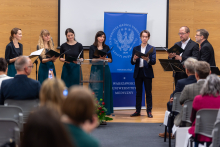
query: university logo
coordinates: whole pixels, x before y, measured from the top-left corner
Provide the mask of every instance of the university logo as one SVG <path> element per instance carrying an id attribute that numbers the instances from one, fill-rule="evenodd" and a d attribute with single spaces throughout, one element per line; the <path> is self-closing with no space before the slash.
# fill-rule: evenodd
<path id="1" fill-rule="evenodd" d="M 109 38 L 109 44 L 110 46 L 114 46 L 112 53 L 113 53 L 117 56 L 121 58 L 131 58 L 131 52 L 130 52 L 133 48 L 135 46 L 140 44 L 141 42 L 140 38 L 139 37 L 140 32 L 132 25 L 130 24 L 121 24 L 117 26 L 112 30 L 112 31 Z"/>

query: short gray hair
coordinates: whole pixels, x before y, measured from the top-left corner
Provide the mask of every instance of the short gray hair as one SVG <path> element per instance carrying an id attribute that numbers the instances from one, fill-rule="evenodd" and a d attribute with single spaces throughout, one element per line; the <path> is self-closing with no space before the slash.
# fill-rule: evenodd
<path id="1" fill-rule="evenodd" d="M 16 59 L 15 64 L 15 69 L 18 71 L 23 71 L 25 67 L 28 63 L 28 56 L 20 56 Z"/>
<path id="2" fill-rule="evenodd" d="M 216 97 L 219 95 L 220 91 L 220 79 L 217 75 L 213 74 L 210 74 L 206 79 L 206 80 L 200 92 L 200 93 L 202 96 L 207 95 L 213 96 Z"/>
<path id="3" fill-rule="evenodd" d="M 195 74 L 195 65 L 198 60 L 194 58 L 190 57 L 189 58 L 188 57 L 184 63 L 185 68 L 189 71 L 188 72 L 192 73 L 190 74 Z"/>

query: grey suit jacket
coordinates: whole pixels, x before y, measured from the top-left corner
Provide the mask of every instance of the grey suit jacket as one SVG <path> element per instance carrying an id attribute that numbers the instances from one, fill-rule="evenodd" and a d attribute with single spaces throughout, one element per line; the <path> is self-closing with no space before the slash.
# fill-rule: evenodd
<path id="1" fill-rule="evenodd" d="M 206 80 L 200 80 L 202 81 L 198 81 L 197 83 L 190 84 L 185 86 L 182 92 L 181 91 L 180 100 L 180 104 L 183 105 L 186 100 L 194 100 L 195 96 L 199 95 L 200 93 L 200 91 L 205 81 Z M 181 122 L 183 111 L 182 109 L 181 112 L 175 117 L 174 124 L 177 126 L 179 126 Z"/>

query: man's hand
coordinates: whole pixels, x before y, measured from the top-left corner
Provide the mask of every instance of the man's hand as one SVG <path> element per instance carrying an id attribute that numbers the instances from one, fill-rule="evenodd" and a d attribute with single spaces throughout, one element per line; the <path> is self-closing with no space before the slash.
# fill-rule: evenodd
<path id="1" fill-rule="evenodd" d="M 149 58 L 149 55 L 148 57 L 142 56 L 141 57 L 142 59 L 148 62 Z"/>
<path id="2" fill-rule="evenodd" d="M 170 99 L 170 103 L 174 102 L 173 101 L 173 97 L 171 98 Z"/>
<path id="3" fill-rule="evenodd" d="M 175 58 L 175 60 L 179 60 L 182 61 L 182 57 L 178 55 L 176 55 Z"/>
<path id="4" fill-rule="evenodd" d="M 133 59 L 136 60 L 139 58 L 138 56 L 134 55 Z"/>
<path id="5" fill-rule="evenodd" d="M 175 57 L 176 55 L 176 53 L 172 53 L 166 52 L 168 53 L 168 57 L 171 58 Z"/>

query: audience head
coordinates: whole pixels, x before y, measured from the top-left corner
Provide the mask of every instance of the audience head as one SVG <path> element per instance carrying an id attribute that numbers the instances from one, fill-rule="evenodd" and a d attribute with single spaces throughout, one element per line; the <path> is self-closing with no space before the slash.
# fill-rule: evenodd
<path id="1" fill-rule="evenodd" d="M 198 61 L 197 63 L 196 61 L 195 68 L 195 75 L 197 80 L 202 79 L 206 79 L 206 78 L 210 73 L 211 69 L 210 71 L 210 66 L 207 62 L 203 61 Z"/>
<path id="2" fill-rule="evenodd" d="M 183 42 L 187 41 L 189 38 L 190 33 L 190 29 L 186 26 L 182 26 L 179 30 L 178 36 L 179 35 L 180 36 L 180 40 Z"/>
<path id="3" fill-rule="evenodd" d="M 206 80 L 200 92 L 202 96 L 207 95 L 217 97 L 220 93 L 220 79 L 217 75 L 213 74 L 210 74 L 206 79 Z"/>
<path id="4" fill-rule="evenodd" d="M 15 64 L 15 69 L 17 70 L 17 74 L 21 74 L 30 75 L 31 71 L 32 71 L 33 65 L 30 58 L 27 56 L 20 56 L 16 59 Z"/>
<path id="5" fill-rule="evenodd" d="M 98 46 L 98 43 L 102 43 L 102 46 L 105 46 L 106 36 L 104 32 L 102 31 L 98 31 L 95 36 L 95 42 L 93 44 L 94 46 Z"/>
<path id="6" fill-rule="evenodd" d="M 189 75 L 194 75 L 195 73 L 195 65 L 197 61 L 195 58 L 190 57 L 188 58 L 184 61 L 184 65 L 186 70 L 186 74 Z"/>
<path id="7" fill-rule="evenodd" d="M 201 44 L 203 41 L 208 39 L 209 34 L 207 30 L 203 29 L 198 29 L 196 32 L 195 38 L 197 43 Z"/>
<path id="8" fill-rule="evenodd" d="M 0 72 L 3 72 L 4 74 L 7 73 L 7 62 L 4 58 L 0 58 Z"/>
<path id="9" fill-rule="evenodd" d="M 63 103 L 65 97 L 63 93 L 66 88 L 65 83 L 60 79 L 53 78 L 51 79 L 46 79 L 43 83 L 41 87 L 40 94 L 40 104 L 43 106 L 45 106 L 55 110 L 60 114 L 61 114 L 61 107 Z"/>
<path id="10" fill-rule="evenodd" d="M 22 32 L 20 28 L 13 28 L 11 31 L 11 35 L 9 39 L 11 41 L 13 41 L 15 38 L 17 41 L 21 40 L 22 36 Z"/>
<path id="11" fill-rule="evenodd" d="M 66 98 L 62 107 L 62 111 L 75 125 L 79 126 L 86 122 L 87 121 L 92 119 L 95 113 L 95 109 L 96 110 L 94 97 L 91 90 L 87 89 L 83 87 L 78 87 L 80 86 L 74 87 L 74 86 L 70 88 L 67 98 Z"/>
<path id="12" fill-rule="evenodd" d="M 75 39 L 75 31 L 74 33 L 73 29 L 69 28 L 67 28 L 65 32 L 66 38 L 68 43 L 70 41 L 74 41 Z"/>
<path id="13" fill-rule="evenodd" d="M 30 114 L 25 125 L 24 130 L 24 134 L 23 139 L 21 142 L 21 147 L 73 147 L 72 143 L 65 128 L 61 122 L 59 116 L 54 112 L 52 110 L 45 107 L 41 107 L 38 109 Z"/>

